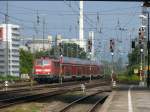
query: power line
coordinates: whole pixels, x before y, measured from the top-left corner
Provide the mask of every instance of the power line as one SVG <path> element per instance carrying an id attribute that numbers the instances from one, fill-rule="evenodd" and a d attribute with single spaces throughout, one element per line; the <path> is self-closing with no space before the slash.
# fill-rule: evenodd
<path id="1" fill-rule="evenodd" d="M 79 16 L 79 12 L 75 10 L 74 9 L 71 5 L 70 7 L 66 2 L 65 0 L 64 2 L 70 9 L 71 7 L 71 10 Z M 94 25 L 87 20 L 91 20 L 86 16 L 84 17 L 87 17 L 83 19 L 89 24 L 89 25 L 93 27 L 93 26 Z M 85 14 L 84 13 L 84 15 L 85 15 Z"/>
<path id="2" fill-rule="evenodd" d="M 129 16 L 138 15 L 142 13 L 140 12 L 136 12 L 130 13 L 132 12 L 127 12 L 123 13 L 125 12 L 117 13 L 104 13 L 100 12 L 88 13 L 84 12 L 84 15 L 88 16 L 86 15 L 93 16 L 91 15 L 95 16 L 100 15 L 105 15 L 109 16 L 114 15 L 119 15 L 119 16 L 121 15 L 125 15 Z M 73 16 L 77 15 L 79 14 L 67 13 L 61 13 L 61 15 L 67 15 L 70 16 L 68 15 Z M 97 15 L 97 13 L 98 13 L 98 14 Z"/>
<path id="3" fill-rule="evenodd" d="M 99 12 L 110 12 L 119 11 L 126 10 L 134 8 L 139 8 L 142 6 L 138 5 L 140 6 L 127 7 L 123 8 L 115 8 L 107 10 L 102 10 Z M 10 6 L 14 6 L 16 7 L 12 7 L 17 9 L 20 8 L 19 10 L 22 9 L 27 10 L 31 12 L 36 12 L 36 9 L 35 9 L 24 7 L 21 6 L 21 7 L 17 5 L 11 4 L 8 5 Z M 60 11 L 54 10 L 50 10 L 52 11 L 48 10 L 42 9 L 44 10 L 37 9 L 39 10 L 39 12 L 43 11 L 48 12 L 56 12 L 54 13 L 59 12 L 60 12 Z M 74 2 L 78 9 L 79 9 L 79 7 L 76 1 L 74 1 Z M 72 12 L 70 11 L 63 11 L 61 10 L 61 12 Z M 68 4 L 66 4 L 70 7 L 72 7 L 72 5 Z M 65 3 L 67 2 L 65 1 L 64 1 Z"/>
<path id="4" fill-rule="evenodd" d="M 17 18 L 13 16 L 11 16 L 9 15 L 7 16 L 11 18 L 22 22 L 23 20 L 25 22 L 34 23 L 34 21 L 30 21 L 18 18 Z M 7 13 L 0 12 L 0 14 L 1 14 L 5 16 L 6 14 Z"/>

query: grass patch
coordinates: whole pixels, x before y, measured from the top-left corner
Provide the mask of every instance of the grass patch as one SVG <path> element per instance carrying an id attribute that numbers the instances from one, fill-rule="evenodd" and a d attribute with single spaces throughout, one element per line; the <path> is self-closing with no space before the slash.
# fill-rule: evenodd
<path id="1" fill-rule="evenodd" d="M 16 81 L 21 80 L 20 77 L 7 75 L 8 76 L 0 75 L 0 81 L 6 81 L 4 80 L 13 81 L 11 80 Z"/>
<path id="2" fill-rule="evenodd" d="M 3 112 L 41 112 L 41 108 L 45 107 L 44 106 L 44 104 L 36 103 L 24 103 L 26 104 L 22 104 L 11 107 L 9 107 L 3 110 Z"/>
<path id="3" fill-rule="evenodd" d="M 126 75 L 120 74 L 122 75 L 118 75 L 117 78 L 118 81 L 120 82 L 124 81 L 123 82 L 127 81 L 125 82 L 139 82 L 140 80 L 139 76 L 135 75 L 132 75 L 128 76 L 130 75 Z"/>

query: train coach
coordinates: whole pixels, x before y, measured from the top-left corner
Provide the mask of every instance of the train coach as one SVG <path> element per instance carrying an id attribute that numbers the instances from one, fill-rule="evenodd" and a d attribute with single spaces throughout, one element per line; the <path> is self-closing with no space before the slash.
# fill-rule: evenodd
<path id="1" fill-rule="evenodd" d="M 59 80 L 59 76 L 60 77 L 64 80 L 71 80 L 87 78 L 92 77 L 92 78 L 97 77 L 101 77 L 102 75 L 103 67 L 97 63 L 93 61 L 80 59 L 79 58 L 75 58 L 65 57 L 58 58 L 42 57 L 43 58 L 36 59 L 34 63 L 34 74 L 33 76 L 35 80 L 41 83 L 42 82 L 49 82 Z"/>

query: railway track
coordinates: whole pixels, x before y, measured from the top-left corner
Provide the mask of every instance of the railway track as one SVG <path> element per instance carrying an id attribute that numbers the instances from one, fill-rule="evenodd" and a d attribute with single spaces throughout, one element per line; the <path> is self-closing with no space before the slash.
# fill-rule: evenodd
<path id="1" fill-rule="evenodd" d="M 2 108 L 17 104 L 25 102 L 27 102 L 40 99 L 42 98 L 49 97 L 60 94 L 64 94 L 64 93 L 72 91 L 81 90 L 80 84 L 78 83 L 79 84 L 71 85 L 71 84 L 59 87 L 60 88 L 50 89 L 52 88 L 46 89 L 48 88 L 43 89 L 41 93 L 32 91 L 32 94 L 25 94 L 18 96 L 11 97 L 7 98 L 7 97 L 3 99 L 0 100 L 0 108 Z M 86 84 L 87 88 L 92 88 L 92 87 L 100 85 L 100 82 L 99 84 L 95 83 L 88 83 Z"/>
<path id="2" fill-rule="evenodd" d="M 29 82 L 22 82 L 12 83 L 8 83 L 9 85 L 8 89 L 9 88 L 14 88 L 23 87 L 30 86 L 31 82 L 27 81 Z M 0 89 L 3 89 L 4 87 L 4 82 L 2 83 L 0 83 Z M 38 83 L 34 82 L 33 81 L 33 85 L 38 85 Z"/>
<path id="3" fill-rule="evenodd" d="M 103 103 L 106 99 L 108 96 L 109 95 L 106 95 L 104 96 L 95 103 L 88 111 L 89 112 L 96 112 L 96 110 L 98 106 L 103 104 Z"/>
<path id="4" fill-rule="evenodd" d="M 17 89 L 13 89 L 7 90 L 8 91 L 2 90 L 0 92 L 0 96 L 2 94 L 6 94 L 10 92 L 11 93 L 15 93 L 19 91 L 20 92 L 22 92 L 30 90 L 34 90 L 39 89 L 45 87 L 55 88 L 56 87 L 62 87 L 60 86 L 64 87 L 63 86 L 71 84 L 71 85 L 74 84 L 79 84 L 79 83 L 79 82 L 67 82 L 68 83 L 58 84 L 60 83 L 48 84 L 43 84 L 39 85 L 41 84 L 37 85 L 33 85 L 32 87 L 27 85 L 26 87 L 20 87 L 20 85 Z M 85 82 L 80 82 L 80 83 L 83 83 Z"/>
<path id="5" fill-rule="evenodd" d="M 80 98 L 72 102 L 58 112 L 72 112 L 74 107 L 75 106 L 76 106 L 83 102 L 84 101 L 86 101 L 90 98 L 102 93 L 107 92 L 111 92 L 107 90 L 101 90 L 99 91 L 86 96 Z M 103 96 L 96 101 L 93 106 L 88 109 L 87 112 L 96 112 L 96 109 L 98 105 L 103 103 L 108 96 L 109 95 L 105 95 Z M 81 109 L 80 112 L 82 111 Z"/>
<path id="6" fill-rule="evenodd" d="M 8 91 L 2 90 L 0 91 L 0 95 L 11 93 L 12 95 L 12 93 L 23 92 L 31 90 L 38 90 L 39 88 L 39 90 L 45 87 L 50 88 L 63 87 L 63 86 L 72 85 L 86 83 L 88 83 L 88 81 L 77 81 L 73 82 L 66 82 L 62 84 L 58 83 L 48 84 L 34 85 L 33 85 L 31 89 L 31 86 L 22 87 L 18 87 L 17 89 L 6 90 Z M 105 81 L 101 81 L 101 83 L 105 83 Z M 98 80 L 94 81 L 97 82 L 97 81 Z M 99 79 L 98 81 L 100 81 Z"/>
<path id="7" fill-rule="evenodd" d="M 37 92 L 38 91 L 53 90 L 59 88 L 63 88 L 65 85 L 65 87 L 72 86 L 79 84 L 79 82 L 70 82 L 72 83 L 57 84 L 48 84 L 36 86 L 35 85 L 33 89 L 32 87 L 32 91 L 30 87 L 25 89 L 26 88 L 22 89 L 18 89 L 16 90 L 6 91 L 0 92 L 0 100 L 13 97 L 17 96 L 21 96 L 26 95 Z"/>

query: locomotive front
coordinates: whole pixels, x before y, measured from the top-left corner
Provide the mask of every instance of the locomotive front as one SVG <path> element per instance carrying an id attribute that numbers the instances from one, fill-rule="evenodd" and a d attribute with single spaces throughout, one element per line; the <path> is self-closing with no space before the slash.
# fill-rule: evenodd
<path id="1" fill-rule="evenodd" d="M 41 59 L 36 59 L 34 65 L 33 70 L 34 68 L 34 79 L 39 82 L 39 81 L 43 80 L 44 81 L 46 81 L 44 80 L 48 78 L 51 77 L 52 71 L 52 66 L 51 59 L 47 58 L 39 58 Z"/>

